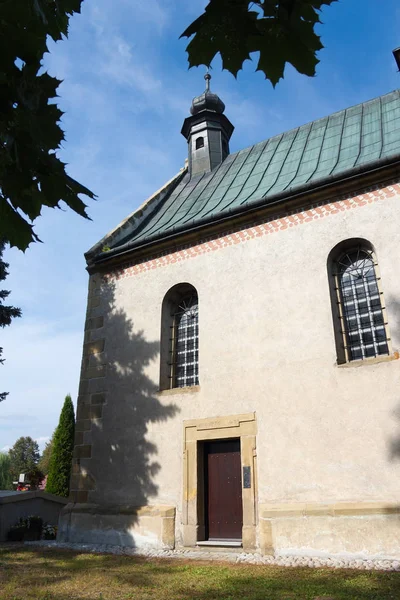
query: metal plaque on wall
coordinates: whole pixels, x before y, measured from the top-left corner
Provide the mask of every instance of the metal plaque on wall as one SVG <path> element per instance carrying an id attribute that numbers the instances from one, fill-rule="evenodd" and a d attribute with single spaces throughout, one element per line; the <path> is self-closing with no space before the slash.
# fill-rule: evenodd
<path id="1" fill-rule="evenodd" d="M 243 488 L 251 488 L 251 467 L 249 466 L 244 466 L 243 469 Z"/>

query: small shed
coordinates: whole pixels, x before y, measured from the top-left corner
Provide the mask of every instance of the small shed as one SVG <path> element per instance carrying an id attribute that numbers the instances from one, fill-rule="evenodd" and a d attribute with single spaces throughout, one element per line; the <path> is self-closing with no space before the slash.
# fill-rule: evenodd
<path id="1" fill-rule="evenodd" d="M 58 496 L 41 491 L 28 491 L 24 492 L 18 491 L 14 491 L 0 490 L 0 542 L 5 541 L 10 527 L 16 523 L 21 518 L 31 515 L 40 516 L 46 522 L 53 525 L 57 525 L 60 511 L 68 502 L 67 498 Z"/>

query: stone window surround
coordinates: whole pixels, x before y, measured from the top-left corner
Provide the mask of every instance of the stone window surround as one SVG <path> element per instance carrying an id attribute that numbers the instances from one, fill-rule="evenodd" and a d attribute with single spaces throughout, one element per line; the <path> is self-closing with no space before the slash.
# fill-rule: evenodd
<path id="1" fill-rule="evenodd" d="M 182 512 L 183 542 L 184 546 L 195 546 L 197 542 L 203 540 L 205 535 L 204 514 L 205 509 L 204 505 L 202 469 L 202 455 L 199 450 L 200 443 L 204 441 L 239 438 L 241 449 L 241 466 L 251 466 L 251 487 L 247 489 L 242 489 L 243 515 L 242 542 L 244 551 L 256 549 L 257 503 L 257 465 L 256 442 L 257 426 L 255 413 L 249 413 L 219 417 L 189 420 L 184 422 L 183 477 L 183 499 Z"/>
<path id="2" fill-rule="evenodd" d="M 333 325 L 335 337 L 337 358 L 336 366 L 341 367 L 358 367 L 364 364 L 376 364 L 398 359 L 399 354 L 393 350 L 388 323 L 388 316 L 384 299 L 382 284 L 382 279 L 375 249 L 372 243 L 368 240 L 361 238 L 349 238 L 341 241 L 330 252 L 328 258 L 328 273 L 330 289 L 332 309 Z M 335 263 L 340 255 L 356 246 L 365 247 L 372 255 L 374 262 L 374 266 L 378 289 L 380 295 L 388 348 L 388 354 L 361 359 L 351 360 L 346 347 L 347 343 L 344 332 L 341 331 L 341 319 L 343 318 L 342 307 L 343 302 L 340 293 L 340 286 L 335 267 Z"/>

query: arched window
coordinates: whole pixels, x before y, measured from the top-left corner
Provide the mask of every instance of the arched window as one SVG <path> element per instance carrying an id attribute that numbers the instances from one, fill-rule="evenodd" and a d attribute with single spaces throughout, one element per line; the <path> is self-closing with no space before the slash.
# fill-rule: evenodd
<path id="1" fill-rule="evenodd" d="M 337 337 L 338 363 L 354 361 L 389 354 L 389 347 L 383 299 L 375 254 L 371 245 L 364 240 L 351 240 L 340 244 L 333 252 L 331 267 L 333 277 L 337 318 L 336 333 L 341 334 Z"/>
<path id="2" fill-rule="evenodd" d="M 204 137 L 198 137 L 196 140 L 195 144 L 196 150 L 204 147 Z"/>
<path id="3" fill-rule="evenodd" d="M 161 351 L 160 380 L 160 389 L 166 389 L 193 386 L 199 384 L 199 322 L 198 295 L 194 287 L 189 284 L 180 284 L 170 289 L 164 299 L 162 313 Z"/>
<path id="4" fill-rule="evenodd" d="M 198 303 L 197 294 L 191 294 L 182 298 L 173 316 L 173 333 L 171 341 L 173 360 L 174 387 L 183 387 L 197 385 L 198 381 Z"/>

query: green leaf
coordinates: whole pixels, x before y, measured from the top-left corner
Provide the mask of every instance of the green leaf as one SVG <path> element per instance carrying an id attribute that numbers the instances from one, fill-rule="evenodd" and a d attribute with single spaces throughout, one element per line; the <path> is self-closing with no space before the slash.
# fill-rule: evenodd
<path id="1" fill-rule="evenodd" d="M 39 241 L 33 229 L 33 222 L 40 216 L 43 205 L 58 208 L 62 201 L 79 215 L 88 218 L 86 207 L 80 195 L 96 198 L 94 194 L 86 187 L 71 179 L 65 171 L 65 166 L 55 154 L 65 137 L 59 123 L 63 113 L 52 100 L 56 97 L 60 81 L 46 73 L 41 73 L 43 55 L 47 50 L 47 37 L 58 40 L 67 35 L 70 15 L 80 11 L 82 0 L 0 0 L 0 237 L 9 240 L 10 244 L 24 250 L 33 241 Z"/>
<path id="2" fill-rule="evenodd" d="M 33 231 L 33 227 L 26 222 L 16 210 L 13 209 L 4 198 L 0 196 L 0 238 L 6 239 L 9 243 L 11 247 L 16 247 L 24 252 L 32 241 L 40 241 L 37 235 Z"/>
<path id="3" fill-rule="evenodd" d="M 270 30 L 268 35 L 262 35 L 262 45 L 261 40 L 257 39 L 252 47 L 258 49 L 259 53 L 259 58 L 256 70 L 263 72 L 266 78 L 270 80 L 274 87 L 283 76 L 286 61 L 284 57 L 287 52 L 287 41 L 285 37 L 281 35 L 270 26 Z"/>
<path id="4" fill-rule="evenodd" d="M 249 59 L 248 38 L 257 34 L 257 12 L 247 10 L 248 4 L 245 0 L 220 0 L 216 2 L 211 1 L 204 14 L 191 24 L 181 36 L 194 37 L 187 47 L 189 67 L 203 65 L 209 66 L 217 53 L 221 54 L 224 69 L 228 70 L 235 76 L 242 67 L 244 60 Z"/>
<path id="5" fill-rule="evenodd" d="M 323 48 L 321 41 L 314 28 L 320 21 L 319 12 L 324 5 L 328 6 L 338 0 L 260 0 L 253 2 L 245 0 L 210 0 L 203 14 L 194 21 L 183 33 L 181 37 L 193 37 L 187 47 L 189 67 L 203 65 L 209 66 L 216 55 L 220 54 L 224 68 L 231 72 L 235 77 L 245 61 L 251 58 L 251 53 L 260 53 L 256 70 L 262 71 L 267 79 L 275 86 L 284 75 L 285 66 L 288 62 L 300 73 L 313 77 L 318 61 L 317 52 Z"/>
<path id="6" fill-rule="evenodd" d="M 92 199 L 96 199 L 97 196 L 87 188 L 69 176 L 67 174 L 67 179 L 69 187 L 76 193 L 78 194 L 82 194 L 86 195 Z"/>

